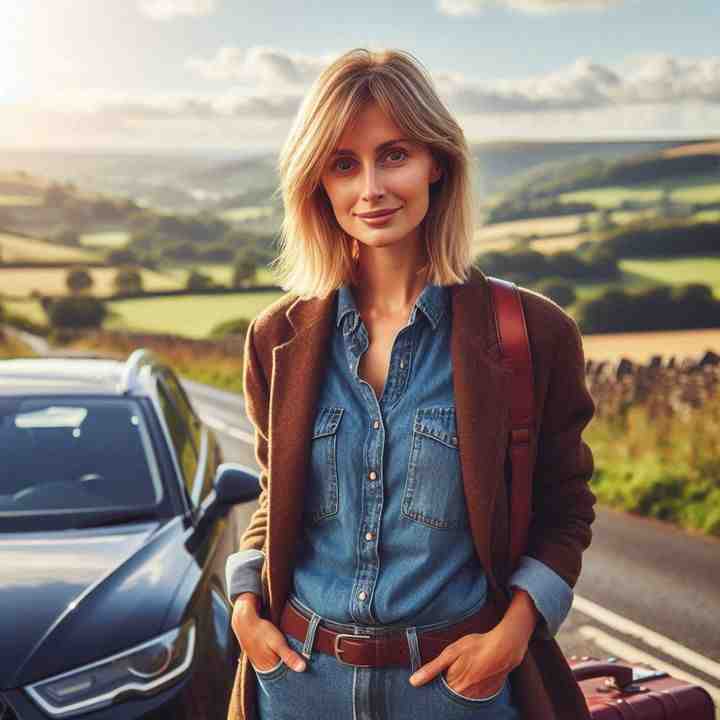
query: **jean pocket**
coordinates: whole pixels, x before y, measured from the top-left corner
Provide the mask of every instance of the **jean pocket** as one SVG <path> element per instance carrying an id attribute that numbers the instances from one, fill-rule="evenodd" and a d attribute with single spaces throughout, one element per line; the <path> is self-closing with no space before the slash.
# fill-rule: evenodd
<path id="1" fill-rule="evenodd" d="M 308 524 L 313 525 L 338 514 L 339 510 L 339 487 L 337 465 L 337 434 L 344 411 L 343 407 L 323 407 L 317 412 L 313 428 L 311 447 L 311 472 L 308 490 L 305 501 L 305 511 Z"/>
<path id="2" fill-rule="evenodd" d="M 435 529 L 460 529 L 469 526 L 462 479 L 457 431 L 455 406 L 450 405 L 419 408 L 416 412 L 411 439 L 411 447 L 402 504 L 402 512 L 405 517 Z"/>
<path id="3" fill-rule="evenodd" d="M 255 667 L 248 657 L 248 661 L 253 668 L 256 675 L 264 682 L 266 682 L 278 679 L 284 675 L 289 669 L 289 668 L 281 658 L 278 663 L 271 668 L 266 670 L 261 670 Z"/>
<path id="4" fill-rule="evenodd" d="M 506 676 L 500 688 L 494 693 L 486 697 L 476 698 L 466 696 L 451 688 L 447 681 L 445 674 L 446 670 L 442 670 L 437 676 L 437 684 L 441 692 L 455 702 L 468 706 L 477 707 L 478 705 L 487 706 L 498 702 L 505 693 L 508 688 L 509 676 Z"/>

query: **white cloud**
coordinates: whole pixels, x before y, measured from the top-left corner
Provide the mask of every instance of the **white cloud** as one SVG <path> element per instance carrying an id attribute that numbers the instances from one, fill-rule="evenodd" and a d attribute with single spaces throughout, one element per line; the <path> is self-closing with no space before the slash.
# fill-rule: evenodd
<path id="1" fill-rule="evenodd" d="M 267 47 L 254 47 L 244 51 L 225 47 L 208 60 L 187 61 L 192 70 L 205 77 L 226 81 L 229 87 L 219 92 L 192 92 L 139 95 L 94 89 L 59 93 L 30 99 L 23 106 L 3 104 L 3 125 L 0 129 L 0 145 L 34 144 L 51 137 L 75 138 L 76 143 L 98 142 L 147 145 L 240 144 L 282 141 L 311 81 L 332 58 L 293 55 Z M 438 73 L 433 76 L 442 97 L 472 137 L 535 137 L 647 135 L 707 134 L 720 125 L 720 57 L 687 58 L 655 54 L 631 57 L 621 64 L 612 66 L 583 58 L 555 71 L 518 80 L 481 82 L 461 73 Z"/>
<path id="2" fill-rule="evenodd" d="M 669 104 L 685 101 L 720 103 L 720 56 L 701 59 L 677 58 L 662 54 L 637 57 L 617 69 L 581 58 L 568 67 L 543 75 L 518 80 L 489 83 L 477 83 L 457 75 L 440 75 L 438 85 L 450 106 L 457 112 L 494 114 L 519 112 L 576 111 L 607 107 L 628 106 L 650 103 Z"/>
<path id="3" fill-rule="evenodd" d="M 498 6 L 533 14 L 546 14 L 576 10 L 602 10 L 625 0 L 440 0 L 439 8 L 442 13 L 450 15 L 474 15 L 479 14 L 489 8 Z"/>
<path id="4" fill-rule="evenodd" d="M 208 15 L 215 11 L 216 4 L 215 0 L 137 0 L 138 8 L 142 13 L 154 20 L 168 20 L 178 16 L 199 16 Z"/>
<path id="5" fill-rule="evenodd" d="M 189 58 L 186 62 L 186 67 L 199 76 L 215 80 L 233 80 L 268 85 L 305 85 L 310 83 L 333 58 L 329 55 L 321 56 L 310 56 L 292 53 L 266 46 L 254 46 L 245 51 L 237 47 L 221 47 L 211 59 Z"/>

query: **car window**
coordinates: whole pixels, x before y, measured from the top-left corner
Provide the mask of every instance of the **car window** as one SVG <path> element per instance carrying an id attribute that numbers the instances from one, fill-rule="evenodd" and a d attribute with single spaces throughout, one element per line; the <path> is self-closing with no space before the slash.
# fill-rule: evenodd
<path id="1" fill-rule="evenodd" d="M 202 425 L 200 420 L 196 414 L 185 391 L 172 373 L 165 370 L 161 375 L 162 381 L 188 428 L 189 428 L 196 451 L 198 453 L 201 443 L 201 431 Z"/>
<path id="2" fill-rule="evenodd" d="M 0 513 L 49 513 L 157 506 L 162 498 L 163 488 L 147 425 L 140 405 L 131 398 L 105 398 L 32 396 L 23 398 L 0 397 Z"/>
<path id="3" fill-rule="evenodd" d="M 188 501 L 192 504 L 192 491 L 198 464 L 198 456 L 187 414 L 179 411 L 165 383 L 161 380 L 157 384 L 158 396 L 160 401 L 161 409 L 168 427 L 174 448 L 180 465 Z"/>

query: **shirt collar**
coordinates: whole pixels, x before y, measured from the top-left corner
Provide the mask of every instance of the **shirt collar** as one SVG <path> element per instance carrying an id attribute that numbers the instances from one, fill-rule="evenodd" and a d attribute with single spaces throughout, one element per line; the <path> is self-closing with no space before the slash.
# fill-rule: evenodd
<path id="1" fill-rule="evenodd" d="M 423 289 L 417 299 L 410 315 L 410 324 L 414 323 L 418 308 L 426 315 L 434 330 L 436 330 L 448 305 L 448 287 L 427 283 Z M 336 319 L 336 326 L 340 327 L 343 319 L 348 313 L 352 313 L 352 321 L 351 330 L 354 330 L 358 323 L 359 315 L 353 295 L 348 284 L 343 284 L 338 291 L 338 299 Z"/>

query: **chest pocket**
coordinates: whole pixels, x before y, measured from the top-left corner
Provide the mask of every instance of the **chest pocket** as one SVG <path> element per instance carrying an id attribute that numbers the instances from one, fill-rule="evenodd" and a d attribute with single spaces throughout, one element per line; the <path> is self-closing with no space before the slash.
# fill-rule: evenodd
<path id="1" fill-rule="evenodd" d="M 450 405 L 419 408 L 416 412 L 411 439 L 411 447 L 402 504 L 402 514 L 411 520 L 439 530 L 464 528 L 469 524 L 462 480 L 456 421 L 455 407 Z"/>
<path id="2" fill-rule="evenodd" d="M 337 432 L 345 409 L 339 407 L 322 407 L 317 412 L 314 424 L 311 445 L 311 476 L 305 502 L 305 515 L 307 523 L 313 525 L 338 514 L 340 501 L 337 465 Z"/>

